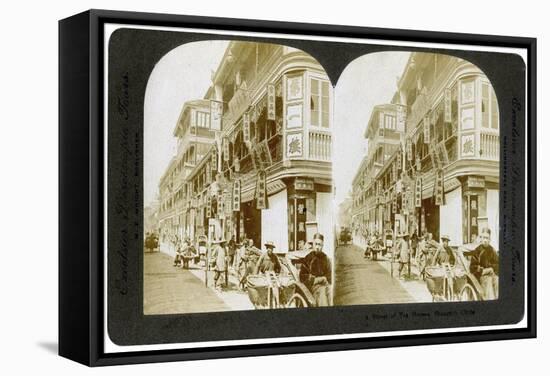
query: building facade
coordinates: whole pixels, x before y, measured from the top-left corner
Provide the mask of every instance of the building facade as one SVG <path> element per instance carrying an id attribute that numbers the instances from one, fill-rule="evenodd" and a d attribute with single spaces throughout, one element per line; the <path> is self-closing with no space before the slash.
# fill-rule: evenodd
<path id="1" fill-rule="evenodd" d="M 177 151 L 160 180 L 159 187 L 160 204 L 158 214 L 161 242 L 166 243 L 176 235 L 181 239 L 185 236 L 193 236 L 192 213 L 189 209 L 187 180 L 190 173 L 206 154 L 215 140 L 216 129 L 211 129 L 210 114 L 210 102 L 206 100 L 196 100 L 184 103 L 172 135 L 177 138 Z"/>
<path id="2" fill-rule="evenodd" d="M 352 223 L 354 242 L 359 245 L 365 246 L 367 241 L 366 237 L 367 233 L 382 232 L 387 225 L 387 220 L 378 196 L 376 181 L 379 173 L 387 163 L 401 147 L 405 130 L 405 123 L 402 116 L 398 121 L 398 116 L 403 110 L 402 106 L 394 104 L 376 105 L 372 111 L 364 136 L 367 141 L 367 154 L 363 159 L 352 183 L 353 204 L 352 209 Z"/>
<path id="3" fill-rule="evenodd" d="M 420 53 L 412 53 L 401 77 L 391 104 L 399 106 L 398 123 L 405 122 L 405 127 L 399 147 L 384 163 L 383 167 L 371 169 L 375 177 L 369 184 L 361 186 L 361 178 L 354 181 L 353 190 L 359 198 L 363 192 L 375 200 L 374 205 L 394 232 L 431 232 L 438 241 L 441 234 L 450 235 L 452 245 L 468 244 L 475 241 L 482 228 L 487 227 L 492 231 L 493 244 L 498 244 L 499 228 L 499 123 L 498 102 L 490 82 L 481 70 L 467 61 L 447 55 Z M 358 201 L 353 210 L 359 213 L 365 201 Z M 358 219 L 354 226 L 365 226 L 365 219 Z"/>
<path id="4" fill-rule="evenodd" d="M 252 238 L 257 247 L 269 240 L 274 241 L 279 251 L 295 251 L 300 240 L 311 240 L 315 232 L 324 233 L 327 254 L 333 252 L 332 167 L 331 159 L 332 143 L 333 89 L 325 71 L 316 60 L 302 51 L 281 45 L 232 41 L 228 46 L 217 70 L 213 73 L 212 84 L 201 101 L 208 103 L 210 128 L 213 133 L 201 153 L 197 153 L 194 165 L 178 180 L 170 175 L 171 163 L 159 187 L 161 194 L 171 184 L 180 186 L 183 193 L 176 201 L 181 203 L 185 235 L 193 237 L 204 234 L 210 238 Z"/>

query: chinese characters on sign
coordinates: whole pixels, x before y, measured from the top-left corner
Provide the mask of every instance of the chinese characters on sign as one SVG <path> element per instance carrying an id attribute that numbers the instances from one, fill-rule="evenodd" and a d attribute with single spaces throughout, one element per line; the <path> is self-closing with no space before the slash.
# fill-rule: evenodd
<path id="1" fill-rule="evenodd" d="M 429 117 L 427 116 L 425 116 L 423 120 L 423 125 L 424 143 L 426 144 L 430 144 L 430 124 Z"/>
<path id="2" fill-rule="evenodd" d="M 230 158 L 229 151 L 229 141 L 228 137 L 224 137 L 222 140 L 223 144 L 223 157 L 224 161 L 229 161 L 229 156 Z"/>
<path id="3" fill-rule="evenodd" d="M 302 133 L 295 133 L 293 134 L 287 134 L 286 151 L 287 157 L 298 157 L 302 156 L 303 149 L 302 148 Z"/>
<path id="4" fill-rule="evenodd" d="M 293 77 L 289 77 L 287 80 L 287 100 L 292 100 L 301 99 L 302 97 L 302 76 L 297 76 Z"/>
<path id="5" fill-rule="evenodd" d="M 232 200 L 233 211 L 237 211 L 236 212 L 240 211 L 241 193 L 241 181 L 236 179 L 233 183 L 233 202 Z"/>
<path id="6" fill-rule="evenodd" d="M 217 173 L 217 154 L 215 150 L 212 152 L 211 159 L 211 164 L 210 162 L 211 171 L 215 173 L 216 171 Z"/>
<path id="7" fill-rule="evenodd" d="M 451 123 L 452 119 L 451 118 L 451 90 L 447 88 L 445 89 L 444 98 L 444 121 L 447 123 Z"/>
<path id="8" fill-rule="evenodd" d="M 219 219 L 223 219 L 224 217 L 224 199 L 223 194 L 224 193 L 220 192 L 217 197 L 217 214 Z"/>
<path id="9" fill-rule="evenodd" d="M 207 218 L 211 218 L 212 216 L 211 210 L 212 208 L 212 202 L 211 195 L 209 194 L 207 194 L 206 203 L 206 216 Z"/>
<path id="10" fill-rule="evenodd" d="M 470 157 L 475 155 L 475 143 L 474 145 L 475 139 L 474 140 L 475 135 L 473 134 L 465 134 L 467 135 L 462 135 L 461 142 L 461 155 L 464 157 Z"/>
<path id="11" fill-rule="evenodd" d="M 416 209 L 421 207 L 422 199 L 422 179 L 420 176 L 416 178 L 415 185 L 415 199 L 414 201 Z"/>
<path id="12" fill-rule="evenodd" d="M 276 116 L 275 113 L 275 85 L 271 84 L 267 84 L 267 119 L 270 120 L 275 120 Z"/>
<path id="13" fill-rule="evenodd" d="M 260 210 L 268 208 L 267 207 L 267 195 L 266 178 L 266 174 L 264 170 L 258 172 L 258 176 L 256 188 L 256 209 Z"/>
<path id="14" fill-rule="evenodd" d="M 243 140 L 245 143 L 249 143 L 251 141 L 250 138 L 250 116 L 249 112 L 245 112 L 243 115 Z"/>

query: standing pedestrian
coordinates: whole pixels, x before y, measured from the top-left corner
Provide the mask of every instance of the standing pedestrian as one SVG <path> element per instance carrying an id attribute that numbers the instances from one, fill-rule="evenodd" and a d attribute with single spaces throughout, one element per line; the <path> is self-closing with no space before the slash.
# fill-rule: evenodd
<path id="1" fill-rule="evenodd" d="M 218 281 L 219 279 L 223 274 L 224 278 L 221 283 L 223 284 L 225 279 L 225 275 L 227 272 L 227 251 L 225 245 L 225 240 L 221 239 L 213 242 L 213 246 L 210 263 L 213 265 L 214 275 L 214 288 L 221 289 L 221 286 L 218 286 Z"/>
<path id="2" fill-rule="evenodd" d="M 234 262 L 236 250 L 236 245 L 235 236 L 233 235 L 229 241 L 227 246 L 228 254 L 228 266 L 232 268 L 234 268 Z"/>
<path id="3" fill-rule="evenodd" d="M 411 247 L 411 259 L 415 259 L 416 257 L 418 246 L 419 239 L 417 234 L 416 231 L 414 231 L 411 237 L 410 243 Z"/>
<path id="4" fill-rule="evenodd" d="M 403 278 L 401 274 L 406 264 L 407 265 L 408 271 L 410 276 L 410 257 L 409 236 L 407 233 L 398 235 L 397 250 L 397 256 L 399 264 L 398 278 L 401 279 Z"/>
<path id="5" fill-rule="evenodd" d="M 306 255 L 300 268 L 300 281 L 306 285 L 312 293 L 314 297 L 316 306 L 329 306 L 331 301 L 331 295 L 332 271 L 330 259 L 328 257 L 323 251 L 324 237 L 321 233 L 316 233 L 313 238 L 313 251 L 312 251 Z"/>
<path id="6" fill-rule="evenodd" d="M 480 236 L 481 243 L 474 251 L 468 252 L 464 252 L 464 255 L 472 257 L 470 265 L 470 271 L 479 281 L 481 285 L 484 297 L 487 300 L 498 299 L 499 258 L 497 253 L 490 243 L 491 231 L 487 228 L 482 229 Z"/>

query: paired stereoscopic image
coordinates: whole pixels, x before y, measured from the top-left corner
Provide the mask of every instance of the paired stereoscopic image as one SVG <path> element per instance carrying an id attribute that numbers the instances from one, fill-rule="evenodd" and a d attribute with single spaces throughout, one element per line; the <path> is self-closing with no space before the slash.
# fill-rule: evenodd
<path id="1" fill-rule="evenodd" d="M 332 82 L 319 62 L 306 52 L 284 45 L 236 41 L 205 41 L 186 44 L 172 50 L 157 63 L 147 85 L 144 107 L 144 313 L 150 315 L 325 306 L 485 300 L 498 299 L 499 263 L 499 112 L 497 99 L 490 81 L 479 68 L 465 60 L 443 54 L 413 52 L 382 52 L 364 55 L 350 63 L 337 82 Z"/>

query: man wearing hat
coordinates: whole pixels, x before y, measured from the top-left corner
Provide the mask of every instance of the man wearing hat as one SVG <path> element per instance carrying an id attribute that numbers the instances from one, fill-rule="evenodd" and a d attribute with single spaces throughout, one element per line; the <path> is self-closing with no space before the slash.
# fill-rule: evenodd
<path id="1" fill-rule="evenodd" d="M 281 272 L 281 266 L 278 258 L 273 252 L 275 246 L 272 241 L 267 241 L 264 245 L 266 249 L 265 253 L 261 255 L 257 262 L 254 274 L 260 274 L 271 271 L 277 274 Z"/>
<path id="2" fill-rule="evenodd" d="M 213 266 L 213 270 L 215 271 L 214 280 L 214 288 L 222 288 L 218 286 L 218 281 L 221 275 L 227 273 L 227 252 L 225 246 L 225 240 L 220 239 L 212 242 L 213 245 L 211 257 L 210 261 Z"/>
<path id="3" fill-rule="evenodd" d="M 449 245 L 450 237 L 447 235 L 442 235 L 441 237 L 442 245 L 439 247 L 434 255 L 432 263 L 439 266 L 444 264 L 448 264 L 454 266 L 456 262 L 456 258 L 452 249 Z"/>
<path id="4" fill-rule="evenodd" d="M 332 273 L 331 262 L 327 255 L 323 252 L 324 238 L 322 234 L 316 233 L 313 237 L 313 251 L 312 251 L 306 255 L 300 268 L 300 281 L 306 285 L 312 293 L 315 299 L 316 306 L 329 306 L 331 301 L 330 296 Z"/>

